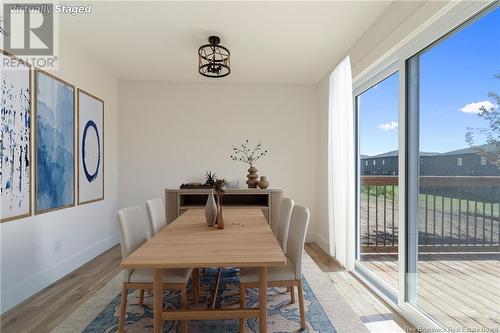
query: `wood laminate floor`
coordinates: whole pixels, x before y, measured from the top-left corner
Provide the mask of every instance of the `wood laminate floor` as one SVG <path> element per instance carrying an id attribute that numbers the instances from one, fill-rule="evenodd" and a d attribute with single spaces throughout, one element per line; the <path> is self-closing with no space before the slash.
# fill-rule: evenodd
<path id="1" fill-rule="evenodd" d="M 305 249 L 312 258 L 324 273 L 328 274 L 333 286 L 342 295 L 354 312 L 372 333 L 389 333 L 406 332 L 412 330 L 413 326 L 375 294 L 351 273 L 347 272 L 334 260 L 328 255 L 315 243 L 306 243 Z"/>
<path id="2" fill-rule="evenodd" d="M 49 332 L 57 326 L 80 305 L 88 299 L 114 277 L 120 270 L 121 253 L 119 246 L 115 246 L 86 264 L 33 296 L 27 300 L 4 314 L 0 318 L 0 332 L 7 333 L 35 332 L 40 333 Z M 390 329 L 391 333 L 410 326 L 404 319 L 393 311 L 351 274 L 346 272 L 332 259 L 314 243 L 307 243 L 305 249 L 324 273 L 330 277 L 332 284 L 346 300 L 353 310 L 372 332 L 387 333 L 387 322 L 393 322 L 396 330 Z M 384 322 L 383 326 L 369 326 L 375 323 L 380 323 Z"/>
<path id="3" fill-rule="evenodd" d="M 120 272 L 121 253 L 119 245 L 112 248 L 76 270 L 62 278 L 4 314 L 0 318 L 0 333 L 10 333 L 33 332 L 40 333 L 49 332 L 59 324 L 81 304 L 89 298 Z"/>

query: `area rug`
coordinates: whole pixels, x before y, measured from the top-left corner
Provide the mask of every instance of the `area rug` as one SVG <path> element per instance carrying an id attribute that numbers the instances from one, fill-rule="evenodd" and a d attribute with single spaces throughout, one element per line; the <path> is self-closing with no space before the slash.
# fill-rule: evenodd
<path id="1" fill-rule="evenodd" d="M 337 293 L 333 284 L 305 252 L 303 259 L 303 277 L 306 318 L 308 328 L 305 332 L 322 332 L 335 333 L 354 332 L 359 333 L 368 331 L 343 298 Z M 94 333 L 101 332 L 108 333 L 117 332 L 122 276 L 119 274 L 103 288 L 83 304 L 55 329 L 51 333 Z M 268 289 L 268 332 L 300 332 L 300 318 L 298 308 L 298 301 L 294 304 L 290 304 L 290 296 L 284 288 Z M 129 295 L 126 320 L 126 332 L 152 332 L 152 296 L 146 292 L 144 308 L 138 306 L 139 291 L 132 291 Z M 238 271 L 234 269 L 224 269 L 220 293 L 215 306 L 232 307 L 239 307 Z M 208 332 L 239 332 L 239 323 L 235 320 L 225 320 L 221 321 L 189 321 L 189 332 L 197 333 Z M 207 274 L 202 281 L 202 294 L 199 300 L 198 307 L 206 307 L 209 295 L 215 279 L 216 270 L 208 270 Z M 179 305 L 179 295 L 175 292 L 164 292 L 164 305 L 171 308 Z M 248 289 L 246 294 L 247 306 L 258 306 L 258 295 L 257 290 Z M 178 322 L 172 321 L 166 321 L 164 327 L 164 332 L 179 332 Z M 246 322 L 246 332 L 258 332 L 258 320 L 251 319 Z"/>
<path id="2" fill-rule="evenodd" d="M 290 295 L 285 289 L 271 288 L 268 291 L 268 327 L 270 332 L 292 332 L 300 330 L 300 319 L 298 307 L 298 302 L 290 304 Z M 152 305 L 153 301 L 152 295 L 146 295 L 144 306 L 138 306 L 139 296 L 139 291 L 132 291 L 128 296 L 128 302 L 126 319 L 126 331 L 139 333 L 146 332 L 151 332 L 153 313 Z M 309 332 L 336 332 L 307 282 L 303 278 L 305 305 Z M 217 308 L 239 308 L 239 270 L 235 268 L 224 268 L 221 275 L 219 291 L 215 306 Z M 117 331 L 120 302 L 120 295 L 117 295 L 113 300 L 88 326 L 83 332 L 88 333 L 104 332 L 109 333 Z M 239 320 L 226 320 L 202 321 L 188 321 L 188 331 L 200 333 L 225 332 L 239 332 Z M 201 296 L 197 305 L 190 305 L 191 308 L 206 308 L 210 300 L 211 291 L 215 286 L 218 269 L 206 269 L 205 275 L 201 277 Z M 163 297 L 164 306 L 168 308 L 180 308 L 180 296 L 178 291 L 165 291 Z M 258 289 L 247 289 L 246 307 L 258 307 Z M 164 321 L 164 332 L 180 332 L 179 321 Z M 258 332 L 259 323 L 255 317 L 246 321 L 247 332 Z M 191 292 L 190 284 L 188 290 L 188 297 Z"/>

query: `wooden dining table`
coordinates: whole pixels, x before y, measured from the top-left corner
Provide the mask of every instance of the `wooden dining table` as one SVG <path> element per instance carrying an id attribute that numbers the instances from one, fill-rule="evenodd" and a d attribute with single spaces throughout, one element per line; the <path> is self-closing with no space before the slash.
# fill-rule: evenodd
<path id="1" fill-rule="evenodd" d="M 225 229 L 207 226 L 203 209 L 190 209 L 184 213 L 122 261 L 122 267 L 129 269 L 140 268 L 154 270 L 154 285 L 153 289 L 154 303 L 154 333 L 163 333 L 163 320 L 206 320 L 252 318 L 259 318 L 259 333 L 267 332 L 267 302 L 266 298 L 267 284 L 267 267 L 286 265 L 286 258 L 261 210 L 257 208 L 225 208 L 223 212 Z M 161 273 L 163 269 L 178 268 L 206 268 L 209 267 L 252 267 L 259 268 L 259 308 L 218 309 L 163 309 Z"/>

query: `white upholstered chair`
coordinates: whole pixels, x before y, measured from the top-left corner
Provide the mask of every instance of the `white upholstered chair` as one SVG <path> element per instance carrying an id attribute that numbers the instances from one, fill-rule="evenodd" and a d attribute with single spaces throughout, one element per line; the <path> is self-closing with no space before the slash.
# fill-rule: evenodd
<path id="1" fill-rule="evenodd" d="M 280 207 L 279 211 L 278 220 L 275 225 L 275 228 L 272 229 L 282 249 L 286 254 L 286 249 L 288 230 L 293 207 L 294 205 L 294 200 L 287 198 L 282 198 L 280 203 Z"/>
<path id="2" fill-rule="evenodd" d="M 148 223 L 150 238 L 153 237 L 167 225 L 166 220 L 165 207 L 163 202 L 161 198 L 157 198 L 146 201 L 146 205 L 149 219 L 148 218 L 149 224 Z M 198 269 L 193 269 L 192 275 L 193 287 L 193 303 L 197 303 L 200 291 Z"/>
<path id="3" fill-rule="evenodd" d="M 268 267 L 268 288 L 279 287 L 283 287 L 298 288 L 299 303 L 299 307 L 301 322 L 301 329 L 306 329 L 303 294 L 302 277 L 302 257 L 307 228 L 309 223 L 309 210 L 301 206 L 295 206 L 292 211 L 288 235 L 287 248 L 287 265 L 280 267 Z M 246 288 L 258 288 L 259 282 L 259 270 L 252 268 L 242 268 L 240 271 L 240 306 L 242 309 L 245 305 Z M 241 318 L 240 323 L 240 332 L 244 331 L 245 320 Z"/>
<path id="4" fill-rule="evenodd" d="M 138 206 L 121 209 L 118 213 L 118 220 L 121 250 L 123 260 L 127 257 L 143 244 L 146 242 L 146 233 L 145 231 L 147 219 L 144 209 Z M 119 325 L 119 332 L 123 332 L 125 321 L 127 297 L 129 289 L 141 289 L 139 305 L 143 304 L 144 289 L 149 290 L 153 290 L 154 274 L 153 270 L 143 269 L 125 269 L 123 272 L 124 280 L 121 298 Z M 167 289 L 180 290 L 181 298 L 181 307 L 185 308 L 187 304 L 186 287 L 191 274 L 191 269 L 169 269 L 164 271 L 163 278 L 163 289 Z M 187 332 L 187 322 L 183 321 L 181 325 L 182 332 Z"/>
<path id="5" fill-rule="evenodd" d="M 288 231 L 292 210 L 294 205 L 294 200 L 287 198 L 282 198 L 280 202 L 278 220 L 275 224 L 273 231 L 281 247 L 286 255 L 286 246 Z M 292 303 L 296 302 L 295 301 L 294 289 L 287 287 L 287 291 L 290 292 L 291 302 Z"/>
<path id="6" fill-rule="evenodd" d="M 166 226 L 165 207 L 163 202 L 161 198 L 157 198 L 146 201 L 146 205 L 147 209 L 149 218 L 149 230 L 151 238 L 154 236 L 162 229 Z"/>

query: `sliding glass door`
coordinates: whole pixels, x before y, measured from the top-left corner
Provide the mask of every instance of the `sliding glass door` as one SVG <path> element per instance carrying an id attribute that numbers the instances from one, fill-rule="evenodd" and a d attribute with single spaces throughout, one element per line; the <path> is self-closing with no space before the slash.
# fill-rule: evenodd
<path id="1" fill-rule="evenodd" d="M 408 119 L 416 121 L 410 125 L 408 136 L 409 158 L 418 161 L 418 166 L 410 165 L 408 177 L 408 211 L 416 214 L 408 217 L 410 236 L 409 242 L 408 273 L 407 300 L 441 325 L 455 329 L 466 328 L 476 332 L 500 328 L 500 251 L 499 236 L 500 184 L 500 99 L 500 9 L 497 8 L 483 15 L 411 58 L 407 61 L 408 103 Z"/>
<path id="2" fill-rule="evenodd" d="M 398 95 L 399 73 L 395 72 L 357 95 L 355 103 L 358 122 L 358 176 L 357 180 L 359 197 L 358 204 L 358 241 L 359 247 L 358 260 L 370 272 L 383 281 L 385 286 L 396 290 L 398 286 L 398 253 L 397 249 L 399 229 L 398 204 L 398 156 L 399 152 L 398 137 Z"/>
<path id="3" fill-rule="evenodd" d="M 414 325 L 432 329 L 445 328 L 450 332 L 498 332 L 500 328 L 500 66 L 500 9 L 498 3 L 474 2 L 461 2 L 448 14 L 438 19 L 410 42 L 356 79 L 354 85 L 357 143 L 357 257 L 355 273 L 388 302 L 401 310 Z"/>

